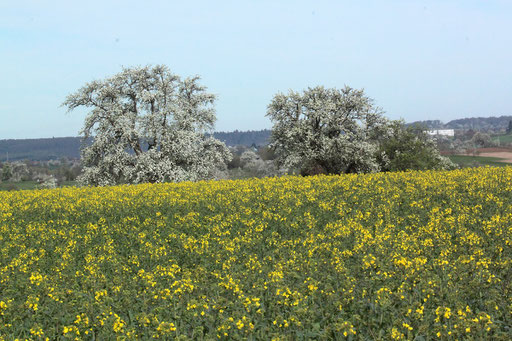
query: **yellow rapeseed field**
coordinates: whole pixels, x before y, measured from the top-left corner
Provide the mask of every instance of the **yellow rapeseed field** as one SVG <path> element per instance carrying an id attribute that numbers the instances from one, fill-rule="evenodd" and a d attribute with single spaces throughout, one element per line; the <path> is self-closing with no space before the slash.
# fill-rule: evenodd
<path id="1" fill-rule="evenodd" d="M 445 340 L 472 339 L 511 340 L 512 333 L 512 167 L 459 170 L 335 176 L 295 177 L 171 184 L 154 184 L 100 188 L 71 188 L 0 193 L 0 339 L 181 339 L 256 339 L 260 340 L 353 339 L 441 339 Z"/>

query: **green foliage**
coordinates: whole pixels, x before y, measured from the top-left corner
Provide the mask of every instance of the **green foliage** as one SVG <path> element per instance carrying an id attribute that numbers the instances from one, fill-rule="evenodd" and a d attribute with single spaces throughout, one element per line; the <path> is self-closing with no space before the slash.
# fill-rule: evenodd
<path id="1" fill-rule="evenodd" d="M 416 125 L 412 126 L 407 126 L 401 121 L 393 121 L 388 124 L 389 129 L 388 134 L 383 137 L 379 138 L 379 148 L 377 157 L 381 166 L 381 170 L 386 171 L 422 170 L 435 169 L 445 169 L 454 168 L 455 165 L 451 163 L 449 159 L 441 156 L 435 144 L 432 140 L 430 136 L 426 134 L 424 127 Z"/>
<path id="2" fill-rule="evenodd" d="M 454 163 L 462 167 L 475 167 L 488 166 L 501 167 L 506 166 L 510 164 L 497 157 L 471 156 L 473 155 L 451 155 L 447 157 Z"/>
<path id="3" fill-rule="evenodd" d="M 492 147 L 495 145 L 489 134 L 484 133 L 480 132 L 476 132 L 473 136 L 470 142 L 474 144 L 472 145 L 477 148 Z"/>
<path id="4" fill-rule="evenodd" d="M 262 159 L 266 161 L 269 160 L 275 160 L 276 157 L 275 152 L 274 150 L 267 145 L 263 146 L 258 149 L 258 153 Z"/>
<path id="5" fill-rule="evenodd" d="M 4 163 L 2 168 L 1 179 L 3 181 L 7 181 L 11 178 L 13 174 L 11 165 L 8 163 Z"/>

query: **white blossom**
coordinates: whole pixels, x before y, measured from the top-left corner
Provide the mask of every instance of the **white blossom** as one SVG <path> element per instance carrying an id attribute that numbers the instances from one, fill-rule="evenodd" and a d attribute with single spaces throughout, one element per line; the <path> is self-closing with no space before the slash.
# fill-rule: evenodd
<path id="1" fill-rule="evenodd" d="M 223 166 L 230 156 L 229 149 L 221 142 L 205 135 L 213 129 L 215 121 L 214 95 L 206 92 L 206 88 L 198 83 L 199 76 L 184 79 L 172 74 L 166 66 L 159 65 L 124 69 L 119 73 L 104 80 L 90 82 L 76 92 L 68 96 L 63 104 L 70 111 L 78 107 L 86 107 L 91 108 L 81 132 L 83 137 L 82 158 L 84 170 L 78 181 L 86 184 L 103 186 L 123 183 L 133 183 L 196 180 L 213 178 L 218 168 Z"/>
<path id="2" fill-rule="evenodd" d="M 291 170 L 297 169 L 303 174 L 363 172 L 374 172 L 380 170 L 375 155 L 378 147 L 370 141 L 377 128 L 387 120 L 381 116 L 381 110 L 373 105 L 373 101 L 364 94 L 363 90 L 358 90 L 347 87 L 340 90 L 321 87 L 309 88 L 302 93 L 291 91 L 286 95 L 281 93 L 276 94 L 268 107 L 267 115 L 274 124 L 272 132 L 271 145 L 276 150 L 278 163 L 280 167 Z"/>
<path id="3" fill-rule="evenodd" d="M 36 177 L 39 183 L 37 187 L 41 189 L 47 189 L 56 188 L 58 184 L 56 179 L 53 175 L 45 174 L 41 174 Z"/>
<path id="4" fill-rule="evenodd" d="M 252 176 L 259 177 L 276 176 L 278 173 L 272 160 L 264 160 L 257 154 L 251 150 L 245 150 L 240 157 L 241 166 L 246 172 Z"/>
<path id="5" fill-rule="evenodd" d="M 9 180 L 13 182 L 19 182 L 26 178 L 28 178 L 30 174 L 29 170 L 26 164 L 26 163 L 20 161 L 16 161 L 11 163 L 10 162 L 9 166 L 11 170 L 11 176 Z"/>

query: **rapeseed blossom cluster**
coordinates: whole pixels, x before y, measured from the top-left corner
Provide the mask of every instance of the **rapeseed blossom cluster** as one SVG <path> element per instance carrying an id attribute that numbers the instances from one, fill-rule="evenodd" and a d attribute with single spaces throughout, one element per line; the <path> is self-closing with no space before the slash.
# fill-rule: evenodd
<path id="1" fill-rule="evenodd" d="M 150 184 L 96 188 L 70 188 L 0 193 L 0 339 L 183 339 L 407 339 L 509 339 L 512 328 L 512 167 L 334 176 L 294 177 L 170 184 Z"/>

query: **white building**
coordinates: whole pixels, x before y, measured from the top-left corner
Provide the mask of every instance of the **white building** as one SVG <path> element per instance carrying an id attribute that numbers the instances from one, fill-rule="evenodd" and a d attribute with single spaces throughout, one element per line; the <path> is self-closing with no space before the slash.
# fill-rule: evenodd
<path id="1" fill-rule="evenodd" d="M 450 136 L 454 136 L 454 129 L 441 129 L 439 130 L 433 130 L 427 131 L 427 134 L 432 135 L 439 135 Z"/>

